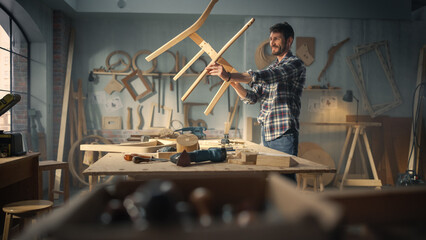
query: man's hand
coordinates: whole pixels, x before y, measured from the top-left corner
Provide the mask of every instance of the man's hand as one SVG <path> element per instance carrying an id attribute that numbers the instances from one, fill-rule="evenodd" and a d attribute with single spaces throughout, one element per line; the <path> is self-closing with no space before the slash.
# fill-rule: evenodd
<path id="1" fill-rule="evenodd" d="M 223 66 L 217 63 L 211 63 L 213 64 L 209 64 L 205 69 L 207 70 L 207 74 L 212 75 L 218 76 L 219 77 L 224 81 L 228 81 L 230 78 L 230 73 L 225 70 Z"/>

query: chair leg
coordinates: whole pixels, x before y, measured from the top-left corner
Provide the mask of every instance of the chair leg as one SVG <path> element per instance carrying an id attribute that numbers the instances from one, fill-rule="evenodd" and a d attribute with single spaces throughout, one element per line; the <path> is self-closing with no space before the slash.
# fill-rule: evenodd
<path id="1" fill-rule="evenodd" d="M 9 230 L 10 230 L 11 214 L 9 213 L 5 213 L 5 218 L 3 234 L 3 238 L 1 239 L 6 240 L 8 239 Z"/>
<path id="2" fill-rule="evenodd" d="M 69 198 L 69 172 L 67 168 L 62 169 L 63 171 L 62 170 L 64 181 L 63 179 L 64 196 L 64 201 L 67 201 Z"/>
<path id="3" fill-rule="evenodd" d="M 49 200 L 53 202 L 54 200 L 54 192 L 55 176 L 55 170 L 49 170 L 49 186 L 48 190 L 49 196 L 48 195 Z"/>

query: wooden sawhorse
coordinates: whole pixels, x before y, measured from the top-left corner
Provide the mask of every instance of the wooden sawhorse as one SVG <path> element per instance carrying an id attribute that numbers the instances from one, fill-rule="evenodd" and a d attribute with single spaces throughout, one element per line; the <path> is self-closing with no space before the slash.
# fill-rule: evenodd
<path id="1" fill-rule="evenodd" d="M 342 152 L 338 164 L 336 177 L 334 181 L 334 185 L 339 187 L 340 190 L 342 190 L 344 186 L 352 186 L 375 187 L 379 190 L 382 185 L 381 181 L 378 177 L 375 165 L 367 135 L 364 128 L 371 126 L 381 126 L 381 123 L 375 122 L 355 122 L 353 123 L 348 123 L 348 129 L 346 138 Z M 360 154 L 362 162 L 361 162 L 363 170 L 364 177 L 366 176 L 369 178 L 348 178 L 349 171 L 352 161 L 355 150 L 357 143 Z M 373 178 L 368 177 L 366 162 L 365 156 L 362 150 L 362 140 L 364 141 L 365 151 L 367 154 Z M 344 161 L 349 144 L 349 143 L 352 138 L 351 146 L 345 163 Z M 341 171 L 342 163 L 344 166 L 344 171 L 341 176 Z"/>

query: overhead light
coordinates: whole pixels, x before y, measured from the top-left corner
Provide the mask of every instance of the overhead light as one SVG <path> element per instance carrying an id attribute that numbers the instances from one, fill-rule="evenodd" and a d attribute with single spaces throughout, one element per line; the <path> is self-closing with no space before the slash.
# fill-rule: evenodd
<path id="1" fill-rule="evenodd" d="M 126 1 L 124 0 L 118 0 L 117 5 L 119 8 L 124 8 L 126 5 Z"/>

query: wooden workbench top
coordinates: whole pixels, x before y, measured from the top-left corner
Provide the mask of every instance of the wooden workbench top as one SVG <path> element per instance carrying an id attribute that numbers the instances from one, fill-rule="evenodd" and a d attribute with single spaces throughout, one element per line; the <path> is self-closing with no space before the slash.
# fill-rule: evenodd
<path id="1" fill-rule="evenodd" d="M 292 156 L 299 164 L 293 167 L 281 167 L 250 165 L 245 165 L 225 163 L 213 163 L 209 162 L 199 163 L 194 163 L 187 167 L 180 167 L 171 162 L 159 162 L 141 163 L 137 164 L 130 161 L 124 160 L 124 153 L 109 153 L 83 171 L 84 175 L 118 175 L 143 176 L 148 178 L 157 177 L 174 177 L 178 175 L 187 176 L 187 175 L 196 176 L 204 176 L 211 175 L 217 176 L 221 174 L 231 175 L 246 174 L 251 174 L 277 172 L 282 173 L 310 173 L 314 172 L 321 173 L 331 173 L 336 172 L 336 169 L 301 158 Z M 233 146 L 234 149 L 246 149 L 273 154 L 282 154 L 284 153 L 250 142 L 239 140 Z M 220 140 L 200 140 L 200 148 L 204 149 L 218 145 Z"/>

